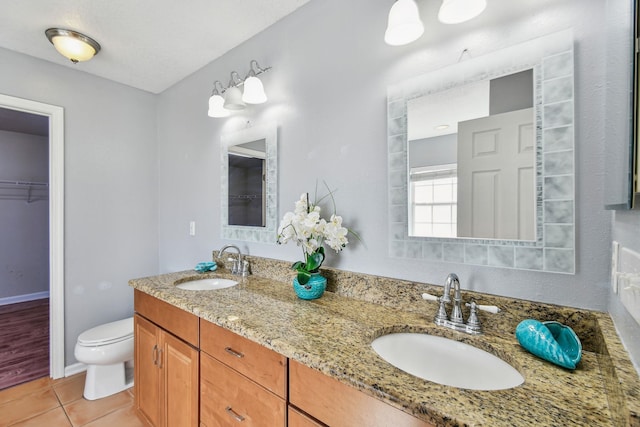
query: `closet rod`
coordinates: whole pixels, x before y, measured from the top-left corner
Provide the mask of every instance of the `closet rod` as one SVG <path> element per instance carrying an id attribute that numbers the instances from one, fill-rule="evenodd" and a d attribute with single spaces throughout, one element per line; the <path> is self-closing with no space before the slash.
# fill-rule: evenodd
<path id="1" fill-rule="evenodd" d="M 48 186 L 48 183 L 44 182 L 40 182 L 20 181 L 0 180 L 0 184 L 3 185 L 14 185 L 19 186 L 17 185 L 28 186 Z"/>

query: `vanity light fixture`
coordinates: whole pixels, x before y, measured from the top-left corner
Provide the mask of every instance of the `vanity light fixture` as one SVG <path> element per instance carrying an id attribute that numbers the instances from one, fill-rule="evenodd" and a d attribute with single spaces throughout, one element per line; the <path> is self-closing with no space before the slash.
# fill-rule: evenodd
<path id="1" fill-rule="evenodd" d="M 424 27 L 419 15 L 418 7 L 414 0 L 397 0 L 393 5 L 390 10 L 388 18 L 388 25 L 385 34 L 385 42 L 390 45 L 395 46 L 404 45 L 412 42 L 419 38 L 424 33 Z"/>
<path id="2" fill-rule="evenodd" d="M 209 106 L 208 115 L 211 117 L 227 117 L 233 111 L 243 110 L 247 104 L 260 104 L 266 102 L 267 99 L 262 82 L 257 76 L 271 69 L 271 67 L 261 68 L 256 60 L 250 60 L 250 69 L 243 80 L 236 71 L 231 71 L 229 85 L 225 88 L 220 81 L 216 80 L 214 86 L 212 93 L 209 99 Z M 240 89 L 241 85 L 243 88 L 242 92 Z"/>
<path id="3" fill-rule="evenodd" d="M 60 54 L 71 60 L 74 64 L 82 61 L 86 61 L 92 58 L 100 51 L 101 47 L 99 43 L 90 37 L 78 32 L 68 29 L 54 28 L 50 28 L 45 31 L 46 36 Z"/>
<path id="4" fill-rule="evenodd" d="M 250 69 L 244 81 L 244 90 L 242 98 L 243 101 L 249 104 L 261 104 L 267 101 L 267 97 L 261 80 L 256 76 L 267 70 L 260 68 L 256 60 L 252 60 L 250 63 Z M 255 71 L 254 68 L 254 63 L 255 65 Z"/>
<path id="5" fill-rule="evenodd" d="M 242 110 L 247 106 L 242 99 L 242 94 L 238 86 L 242 84 L 242 80 L 240 80 L 237 71 L 232 71 L 228 89 L 227 89 L 225 94 L 223 107 L 228 110 Z"/>
<path id="6" fill-rule="evenodd" d="M 439 21 L 445 24 L 456 24 L 470 20 L 481 14 L 486 9 L 486 0 L 444 0 L 439 10 L 438 17 Z"/>
<path id="7" fill-rule="evenodd" d="M 214 83 L 214 88 L 211 95 L 209 99 L 209 105 L 208 116 L 216 118 L 228 117 L 230 115 L 230 111 L 224 108 L 224 98 L 219 94 L 223 91 L 221 82 L 217 80 Z M 219 92 L 216 85 L 220 85 L 221 91 Z"/>
<path id="8" fill-rule="evenodd" d="M 384 38 L 386 43 L 393 46 L 405 45 L 418 39 L 424 33 L 424 26 L 420 18 L 418 7 L 414 0 L 396 0 L 389 12 L 388 23 Z M 439 21 L 445 24 L 455 24 L 467 21 L 479 15 L 483 12 L 487 5 L 486 0 L 443 0 L 439 10 L 438 17 Z"/>

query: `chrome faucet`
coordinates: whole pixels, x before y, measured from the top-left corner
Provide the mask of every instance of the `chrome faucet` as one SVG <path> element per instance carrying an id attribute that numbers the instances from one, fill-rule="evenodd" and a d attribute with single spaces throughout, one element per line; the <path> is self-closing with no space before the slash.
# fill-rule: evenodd
<path id="1" fill-rule="evenodd" d="M 233 245 L 224 245 L 220 250 L 218 254 L 218 259 L 222 259 L 223 253 L 229 249 L 234 249 L 238 252 L 238 256 L 236 260 L 229 258 L 229 260 L 233 260 L 233 264 L 231 269 L 231 273 L 235 275 L 243 274 L 244 267 L 243 266 L 242 255 L 241 251 L 237 246 Z"/>
<path id="2" fill-rule="evenodd" d="M 470 314 L 467 323 L 464 322 L 462 311 L 462 300 L 460 282 L 456 274 L 450 273 L 446 279 L 444 287 L 444 293 L 442 297 L 438 299 L 440 305 L 434 321 L 437 325 L 442 326 L 459 331 L 475 335 L 481 334 L 481 326 L 477 314 L 478 305 L 473 301 L 467 304 L 470 308 Z M 452 302 L 450 295 L 453 286 L 453 306 L 450 317 L 447 315 L 446 304 Z"/>

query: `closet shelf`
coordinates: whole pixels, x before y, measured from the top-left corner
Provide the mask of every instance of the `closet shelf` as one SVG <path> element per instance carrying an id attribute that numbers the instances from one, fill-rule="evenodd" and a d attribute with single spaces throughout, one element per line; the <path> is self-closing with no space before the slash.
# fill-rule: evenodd
<path id="1" fill-rule="evenodd" d="M 48 200 L 49 188 L 49 184 L 45 182 L 39 182 L 16 180 L 0 180 L 0 200 L 23 200 L 29 203 Z"/>

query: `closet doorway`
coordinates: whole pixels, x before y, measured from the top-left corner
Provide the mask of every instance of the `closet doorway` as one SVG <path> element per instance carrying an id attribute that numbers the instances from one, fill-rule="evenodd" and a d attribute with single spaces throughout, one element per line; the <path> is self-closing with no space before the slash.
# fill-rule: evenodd
<path id="1" fill-rule="evenodd" d="M 18 203 L 45 203 L 48 208 L 48 242 L 49 342 L 49 376 L 54 379 L 63 377 L 65 371 L 64 348 L 64 197 L 64 151 L 63 108 L 61 107 L 24 99 L 0 94 L 0 131 L 5 131 L 19 133 L 20 120 L 44 123 L 47 128 L 48 144 L 48 179 L 37 180 L 25 179 L 15 179 L 10 176 L 4 176 L 4 173 L 9 173 L 9 168 L 0 171 L 0 180 L 5 197 L 26 198 Z M 44 266 L 33 265 L 34 270 Z M 43 200 L 45 192 L 48 200 Z M 45 183 L 47 191 L 44 191 Z"/>

